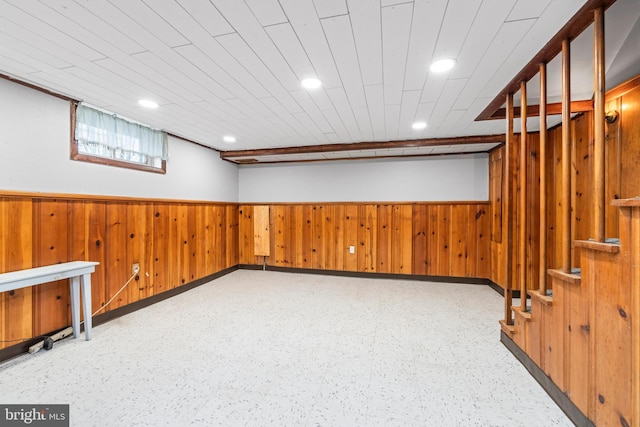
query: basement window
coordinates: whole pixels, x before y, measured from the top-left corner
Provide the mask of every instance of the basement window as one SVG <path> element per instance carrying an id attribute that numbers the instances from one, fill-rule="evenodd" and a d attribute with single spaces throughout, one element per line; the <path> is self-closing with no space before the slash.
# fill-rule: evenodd
<path id="1" fill-rule="evenodd" d="M 72 105 L 72 124 L 71 159 L 114 166 L 166 174 L 166 165 L 168 146 L 168 138 L 166 133 L 117 116 L 80 104 L 76 106 Z"/>

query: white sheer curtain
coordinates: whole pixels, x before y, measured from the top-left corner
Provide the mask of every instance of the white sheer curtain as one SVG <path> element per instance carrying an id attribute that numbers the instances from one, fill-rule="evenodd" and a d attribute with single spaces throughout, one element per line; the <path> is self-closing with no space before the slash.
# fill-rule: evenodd
<path id="1" fill-rule="evenodd" d="M 75 138 L 78 144 L 78 149 L 80 153 L 144 164 L 155 167 L 168 157 L 168 142 L 167 133 L 131 122 L 81 104 L 77 106 L 76 117 Z"/>

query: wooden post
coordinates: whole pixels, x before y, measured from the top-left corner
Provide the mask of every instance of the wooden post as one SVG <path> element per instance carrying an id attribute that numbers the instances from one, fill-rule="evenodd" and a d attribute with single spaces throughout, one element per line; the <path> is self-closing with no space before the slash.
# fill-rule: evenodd
<path id="1" fill-rule="evenodd" d="M 605 125 L 605 58 L 604 35 L 604 8 L 601 6 L 594 11 L 594 121 L 594 239 L 598 242 L 604 242 L 605 238 Z"/>
<path id="2" fill-rule="evenodd" d="M 562 182 L 561 200 L 562 212 L 562 271 L 565 273 L 571 273 L 571 170 L 571 122 L 570 107 L 571 103 L 570 76 L 570 43 L 568 39 L 562 40 L 562 163 L 561 172 L 563 177 Z"/>
<path id="3" fill-rule="evenodd" d="M 527 289 L 526 280 L 527 276 L 526 261 L 527 225 L 527 157 L 528 153 L 527 144 L 527 94 L 526 81 L 521 81 L 520 85 L 521 105 L 520 107 L 521 115 L 520 119 L 521 123 L 520 142 L 519 161 L 519 175 L 518 182 L 520 190 L 518 212 L 518 256 L 520 267 L 518 278 L 520 286 L 520 311 L 526 311 Z"/>
<path id="4" fill-rule="evenodd" d="M 539 150 L 540 174 L 539 183 L 540 187 L 539 194 L 540 199 L 539 222 L 539 291 L 541 295 L 546 295 L 547 291 L 547 256 L 546 252 L 547 236 L 546 197 L 546 155 L 547 133 L 547 74 L 546 63 L 539 64 L 540 87 L 539 118 L 540 123 L 539 138 Z"/>
<path id="5" fill-rule="evenodd" d="M 505 278 L 504 306 L 505 312 L 504 324 L 513 325 L 512 300 L 512 263 L 513 229 L 513 217 L 511 209 L 512 197 L 513 195 L 511 191 L 513 183 L 512 174 L 512 165 L 511 160 L 514 137 L 513 121 L 514 115 L 513 94 L 509 93 L 506 97 L 506 138 L 505 142 L 504 183 L 503 196 L 504 204 L 504 214 L 507 224 L 505 240 L 506 246 L 505 267 L 506 271 Z"/>

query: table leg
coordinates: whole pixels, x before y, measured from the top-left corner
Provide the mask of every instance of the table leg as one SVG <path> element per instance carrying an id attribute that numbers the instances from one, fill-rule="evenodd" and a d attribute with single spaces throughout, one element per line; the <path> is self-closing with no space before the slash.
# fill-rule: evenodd
<path id="1" fill-rule="evenodd" d="M 74 338 L 78 338 L 80 335 L 80 300 L 79 277 L 78 276 L 70 278 L 71 307 L 72 321 L 72 325 L 74 334 Z"/>
<path id="2" fill-rule="evenodd" d="M 91 339 L 92 329 L 92 307 L 91 284 L 91 274 L 84 274 L 82 277 L 82 285 L 83 303 L 84 315 L 85 333 L 85 337 L 87 341 Z"/>

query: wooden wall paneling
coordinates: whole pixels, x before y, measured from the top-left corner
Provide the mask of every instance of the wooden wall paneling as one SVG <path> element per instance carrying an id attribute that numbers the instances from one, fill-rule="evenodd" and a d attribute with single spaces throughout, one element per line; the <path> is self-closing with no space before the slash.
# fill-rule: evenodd
<path id="1" fill-rule="evenodd" d="M 511 178 L 510 182 L 511 190 L 511 201 L 509 204 L 509 208 L 511 220 L 511 249 L 508 251 L 508 244 L 504 247 L 507 249 L 504 253 L 509 252 L 511 267 L 511 274 L 509 278 L 512 289 L 516 290 L 519 283 L 518 279 L 520 270 L 519 247 L 519 234 L 517 231 L 517 222 L 519 211 L 519 207 L 517 202 L 519 197 L 519 165 L 518 160 L 520 153 L 521 146 L 520 139 L 520 134 L 515 134 L 513 140 L 513 144 L 510 150 L 510 174 Z M 506 231 L 509 231 L 509 226 L 507 226 Z M 505 240 L 509 240 L 507 237 Z"/>
<path id="2" fill-rule="evenodd" d="M 366 264 L 367 252 L 370 248 L 366 247 L 366 206 L 362 204 L 357 205 L 358 212 L 357 217 L 358 218 L 356 255 L 357 259 L 357 271 L 361 272 L 366 271 Z"/>
<path id="3" fill-rule="evenodd" d="M 274 245 L 273 259 L 269 264 L 281 267 L 287 266 L 286 257 L 286 250 L 288 246 L 286 243 L 287 236 L 286 229 L 286 223 L 285 212 L 288 206 L 280 205 L 271 206 L 271 214 L 274 219 L 274 225 L 272 229 Z"/>
<path id="4" fill-rule="evenodd" d="M 468 274 L 472 277 L 489 278 L 491 264 L 490 263 L 490 241 L 489 237 L 490 223 L 490 217 L 488 213 L 490 206 L 488 205 L 477 205 L 475 208 L 475 219 L 472 215 L 471 220 L 476 220 L 476 232 L 475 236 L 476 247 L 475 268 L 473 274 L 471 274 L 471 270 L 468 269 Z"/>
<path id="5" fill-rule="evenodd" d="M 345 240 L 345 206 L 341 204 L 334 206 L 335 239 L 335 270 L 344 270 L 345 249 L 346 245 Z"/>
<path id="6" fill-rule="evenodd" d="M 538 133 L 527 135 L 529 151 L 527 158 L 527 174 L 528 188 L 526 201 L 528 218 L 526 236 L 526 281 L 528 290 L 539 288 L 539 250 L 540 244 L 539 237 L 540 217 L 539 219 L 540 205 L 540 193 L 539 189 L 540 173 L 540 162 L 538 158 L 540 138 Z"/>
<path id="7" fill-rule="evenodd" d="M 198 217 L 200 214 L 200 204 L 189 204 L 187 207 L 187 232 L 188 260 L 187 283 L 199 279 L 198 272 L 199 267 L 198 266 L 199 253 L 201 249 L 199 242 Z"/>
<path id="8" fill-rule="evenodd" d="M 323 231 L 324 235 L 323 238 L 325 245 L 325 268 L 328 270 L 336 270 L 336 253 L 340 253 L 340 251 L 336 241 L 336 232 L 339 225 L 336 221 L 335 209 L 335 205 L 331 204 L 325 205 L 323 210 L 324 216 L 323 220 L 324 224 Z"/>
<path id="9" fill-rule="evenodd" d="M 426 275 L 438 275 L 438 258 L 440 250 L 439 231 L 439 205 L 431 204 L 427 206 L 427 249 L 426 247 L 427 255 L 426 265 L 427 267 Z"/>
<path id="10" fill-rule="evenodd" d="M 239 210 L 239 258 L 241 264 L 254 264 L 255 261 L 253 239 L 254 234 L 253 213 L 253 206 L 249 205 L 240 205 Z M 225 215 L 222 215 L 221 220 L 221 231 L 226 225 Z"/>
<path id="11" fill-rule="evenodd" d="M 383 204 L 385 205 L 377 205 L 377 236 L 378 248 L 376 256 L 377 262 L 377 271 L 383 273 L 391 273 L 391 263 L 392 257 L 391 253 L 392 247 L 392 209 L 391 205 Z"/>
<path id="12" fill-rule="evenodd" d="M 467 226 L 467 236 L 465 244 L 465 268 L 464 277 L 477 277 L 478 257 L 478 250 L 480 245 L 485 243 L 480 241 L 482 233 L 478 230 L 478 226 L 481 225 L 480 218 L 484 215 L 484 211 L 480 205 L 473 205 L 471 204 L 467 206 L 467 214 L 466 218 Z"/>
<path id="13" fill-rule="evenodd" d="M 226 223 L 227 208 L 222 205 L 213 205 L 214 249 L 213 255 L 214 261 L 214 271 L 219 271 L 225 268 L 226 260 L 225 252 L 227 248 L 227 241 L 223 239 L 224 233 L 223 233 Z M 243 222 L 242 207 L 235 206 L 237 209 L 235 217 L 234 217 L 238 223 L 238 231 L 236 235 L 237 242 L 243 242 L 241 235 L 241 231 Z M 242 244 L 238 244 L 236 254 L 239 263 L 242 263 L 242 255 L 244 252 L 244 248 Z"/>
<path id="14" fill-rule="evenodd" d="M 437 216 L 438 226 L 437 236 L 438 242 L 437 249 L 437 266 L 436 275 L 445 276 L 451 276 L 451 258 L 452 254 L 451 243 L 451 229 L 452 207 L 451 205 L 438 205 L 438 212 Z"/>
<path id="15" fill-rule="evenodd" d="M 531 300 L 531 318 L 529 322 L 529 346 L 528 355 L 538 367 L 543 367 L 542 357 L 543 353 L 542 349 L 543 345 L 543 324 L 544 320 L 543 312 L 544 308 L 540 300 L 533 298 Z"/>
<path id="16" fill-rule="evenodd" d="M 188 204 L 186 207 L 186 239 L 187 243 L 185 249 L 186 270 L 184 272 L 184 277 L 186 277 L 186 283 L 190 282 L 197 279 L 197 272 L 198 268 L 197 263 L 197 254 L 199 250 L 197 238 L 197 220 L 196 216 L 198 213 L 197 204 Z"/>
<path id="17" fill-rule="evenodd" d="M 620 211 L 620 254 L 596 253 L 593 268 L 595 285 L 593 298 L 597 302 L 591 327 L 594 341 L 595 392 L 595 414 L 594 421 L 596 425 L 631 425 L 631 354 L 631 333 L 632 329 L 630 313 L 631 294 L 630 249 L 636 242 L 631 242 L 631 209 L 623 208 Z M 616 258 L 622 257 L 621 262 Z"/>
<path id="18" fill-rule="evenodd" d="M 377 234 L 378 229 L 377 220 L 377 205 L 371 204 L 367 204 L 365 207 L 365 246 L 366 250 L 365 257 L 365 271 L 370 272 L 377 272 L 377 245 L 378 247 Z"/>
<path id="19" fill-rule="evenodd" d="M 514 320 L 515 334 L 512 336 L 514 341 L 525 353 L 530 354 L 530 322 L 522 315 L 515 314 Z M 514 307 L 514 310 L 520 310 L 519 307 Z"/>
<path id="20" fill-rule="evenodd" d="M 395 217 L 394 218 L 394 228 L 399 230 L 398 240 L 394 243 L 400 248 L 399 257 L 399 265 L 395 265 L 394 270 L 401 274 L 411 274 L 412 270 L 413 256 L 413 235 L 412 212 L 412 206 L 408 204 L 401 204 L 397 212 L 399 216 Z M 399 223 L 395 222 L 397 219 Z"/>
<path id="21" fill-rule="evenodd" d="M 285 220 L 286 240 L 285 255 L 286 265 L 290 267 L 295 266 L 296 243 L 294 214 L 295 210 L 294 206 L 288 205 L 285 209 Z"/>
<path id="22" fill-rule="evenodd" d="M 140 266 L 140 271 L 129 284 L 126 290 L 129 296 L 128 303 L 132 303 L 152 295 L 152 290 L 149 285 L 149 278 L 153 273 L 154 262 L 152 258 L 153 228 L 153 205 L 149 203 L 132 202 L 127 204 L 127 218 L 126 229 L 127 227 L 126 269 L 129 277 L 132 273 L 132 264 L 137 262 Z"/>
<path id="23" fill-rule="evenodd" d="M 92 313 L 106 303 L 105 286 L 105 232 L 106 226 L 105 203 L 91 200 L 68 200 L 70 214 L 69 221 L 69 261 L 94 261 L 99 262 L 91 276 L 92 294 Z M 80 318 L 84 318 L 83 312 Z"/>
<path id="24" fill-rule="evenodd" d="M 621 121 L 620 119 L 613 123 L 605 125 L 605 199 L 609 201 L 620 198 L 622 193 L 621 182 L 622 154 L 622 132 Z M 617 207 L 613 206 L 609 203 L 606 203 L 605 212 L 605 237 L 619 237 L 618 224 L 618 220 L 619 216 Z M 620 112 L 622 111 L 622 96 L 606 102 L 606 111 L 614 110 Z"/>
<path id="25" fill-rule="evenodd" d="M 640 196 L 640 172 L 638 166 L 640 163 L 640 87 L 638 87 L 622 96 L 620 113 L 621 139 L 622 145 L 621 150 L 623 154 L 621 165 L 621 198 L 626 199 Z"/>
<path id="26" fill-rule="evenodd" d="M 206 261 L 207 251 L 206 240 L 207 236 L 206 223 L 206 205 L 202 204 L 196 204 L 192 206 L 192 211 L 194 219 L 191 221 L 195 223 L 194 230 L 195 234 L 192 239 L 195 246 L 191 248 L 192 256 L 191 261 L 193 264 L 191 271 L 194 278 L 193 280 L 206 276 Z"/>
<path id="27" fill-rule="evenodd" d="M 204 237 L 203 241 L 204 245 L 203 250 L 203 268 L 200 273 L 200 277 L 204 277 L 218 271 L 215 266 L 215 261 L 217 248 L 215 239 L 216 233 L 214 207 L 213 205 L 204 205 L 204 216 L 203 224 L 204 230 Z"/>
<path id="28" fill-rule="evenodd" d="M 489 162 L 490 166 L 489 171 L 489 198 L 491 205 L 490 209 L 491 215 L 491 240 L 498 243 L 502 242 L 502 209 L 503 203 L 502 199 L 503 179 L 503 160 L 504 148 L 492 151 L 489 156 Z"/>
<path id="29" fill-rule="evenodd" d="M 171 221 L 170 218 L 170 206 L 165 203 L 153 203 L 153 241 L 152 245 L 153 249 L 153 273 L 151 283 L 154 295 L 171 289 L 169 276 L 169 271 L 173 263 L 173 259 L 169 257 L 169 247 L 171 243 L 170 232 Z"/>
<path id="30" fill-rule="evenodd" d="M 590 364 L 589 355 L 589 330 L 590 326 L 589 313 L 589 300 L 584 277 L 582 283 L 578 285 L 566 285 L 565 313 L 567 326 L 565 330 L 567 344 L 564 357 L 567 361 L 565 368 L 567 372 L 567 389 L 569 397 L 583 413 L 588 414 L 589 385 L 588 381 Z"/>
<path id="31" fill-rule="evenodd" d="M 428 236 L 428 207 L 424 204 L 414 204 L 412 208 L 413 224 L 414 228 L 413 235 L 413 251 L 414 255 L 413 262 L 413 269 L 412 273 L 418 275 L 426 275 L 428 268 L 427 256 Z"/>
<path id="32" fill-rule="evenodd" d="M 302 223 L 302 251 L 301 268 L 313 268 L 312 259 L 313 233 L 313 210 L 311 205 L 302 205 L 302 215 L 301 219 Z"/>
<path id="33" fill-rule="evenodd" d="M 238 247 L 239 243 L 238 224 L 238 205 L 225 205 L 224 210 L 225 222 L 224 233 L 221 238 L 225 245 L 221 245 L 221 249 L 224 255 L 225 263 L 223 268 L 228 268 L 238 264 Z"/>
<path id="34" fill-rule="evenodd" d="M 557 145 L 555 148 L 555 157 L 554 168 L 556 172 L 554 178 L 555 192 L 554 229 L 553 233 L 555 244 L 554 253 L 556 257 L 550 265 L 550 268 L 560 268 L 562 265 L 563 242 L 564 228 L 563 220 L 562 187 L 562 128 L 557 128 Z"/>
<path id="35" fill-rule="evenodd" d="M 255 261 L 263 264 L 264 258 L 262 257 L 269 257 L 271 254 L 270 239 L 271 236 L 270 231 L 270 205 L 257 205 L 253 207 L 253 235 L 254 255 L 260 259 Z"/>
<path id="36" fill-rule="evenodd" d="M 116 293 L 126 282 L 131 274 L 131 266 L 127 254 L 128 241 L 129 237 L 127 233 L 127 202 L 109 202 L 106 206 L 106 230 L 105 234 L 106 250 L 106 281 L 105 292 L 107 301 L 113 297 Z M 108 311 L 125 305 L 129 303 L 129 294 L 128 289 L 119 294 L 104 311 Z"/>
<path id="37" fill-rule="evenodd" d="M 358 254 L 360 247 L 358 244 L 358 230 L 359 224 L 358 219 L 358 206 L 356 205 L 350 204 L 345 206 L 344 219 L 344 247 L 341 249 L 344 256 L 344 270 L 349 271 L 357 271 L 358 267 Z M 355 250 L 355 253 L 351 254 L 349 250 L 350 246 L 354 246 Z"/>
<path id="38" fill-rule="evenodd" d="M 5 272 L 31 268 L 33 263 L 33 204 L 31 198 L 0 198 L 0 236 L 4 237 L 0 239 L 0 271 Z M 9 292 L 0 293 L 0 307 L 2 315 L 0 319 L 0 340 L 11 342 L 0 343 L 0 348 L 11 346 L 17 343 L 9 340 L 19 340 L 33 336 L 33 318 L 31 314 L 33 310 L 33 287 L 29 287 Z M 11 236 L 10 240 L 4 236 Z"/>
<path id="39" fill-rule="evenodd" d="M 294 268 L 302 268 L 304 261 L 304 250 L 303 245 L 305 244 L 303 240 L 303 232 L 304 214 L 302 205 L 294 205 L 293 219 L 295 242 L 295 249 Z"/>
<path id="40" fill-rule="evenodd" d="M 106 282 L 107 278 L 106 267 L 106 229 L 107 225 L 106 218 L 106 203 L 99 201 L 85 201 L 84 205 L 87 219 L 87 260 L 101 263 L 96 266 L 95 270 L 91 277 L 92 289 L 92 313 L 105 304 L 107 300 L 106 289 Z"/>
<path id="41" fill-rule="evenodd" d="M 69 215 L 68 204 L 66 200 L 36 200 L 34 204 L 34 234 L 33 238 L 34 260 L 34 266 L 41 266 L 60 263 L 69 261 L 68 235 L 69 231 Z M 44 284 L 35 287 L 33 291 L 34 299 L 33 313 L 34 317 L 34 335 L 40 335 L 70 325 L 71 321 L 70 314 L 70 300 L 68 279 Z"/>
<path id="42" fill-rule="evenodd" d="M 544 368 L 545 372 L 561 390 L 566 391 L 565 383 L 564 364 L 564 332 L 566 323 L 564 315 L 565 298 L 564 286 L 558 284 L 559 279 L 550 277 L 553 290 L 553 306 L 546 306 L 546 313 L 544 325 L 544 333 L 546 344 L 543 356 L 545 365 Z"/>
<path id="43" fill-rule="evenodd" d="M 450 259 L 451 264 L 450 275 L 458 277 L 463 277 L 466 272 L 467 257 L 468 255 L 467 242 L 471 239 L 468 233 L 469 213 L 469 205 L 453 205 L 451 208 L 451 222 Z"/>
<path id="44" fill-rule="evenodd" d="M 325 267 L 326 245 L 324 239 L 325 235 L 324 230 L 325 226 L 324 211 L 324 205 L 316 205 L 312 207 L 312 228 L 313 236 L 311 240 L 312 245 L 312 253 L 311 258 L 312 264 L 312 268 L 317 269 L 324 269 Z"/>
<path id="45" fill-rule="evenodd" d="M 190 246 L 190 233 L 191 229 L 190 224 L 190 205 L 186 204 L 177 205 L 177 219 L 178 225 L 179 247 L 180 247 L 179 254 L 179 264 L 180 268 L 179 272 L 179 281 L 176 286 L 180 286 L 189 282 L 190 272 L 191 267 L 190 262 L 191 255 Z"/>
<path id="46" fill-rule="evenodd" d="M 573 194 L 575 199 L 574 210 L 574 231 L 575 239 L 584 240 L 594 237 L 594 224 L 593 226 L 595 195 L 593 189 L 593 170 L 594 146 L 593 127 L 591 126 L 593 122 L 593 113 L 587 113 L 575 118 L 572 123 L 574 124 L 575 179 L 574 190 Z M 574 249 L 575 266 L 580 268 L 580 247 Z"/>

